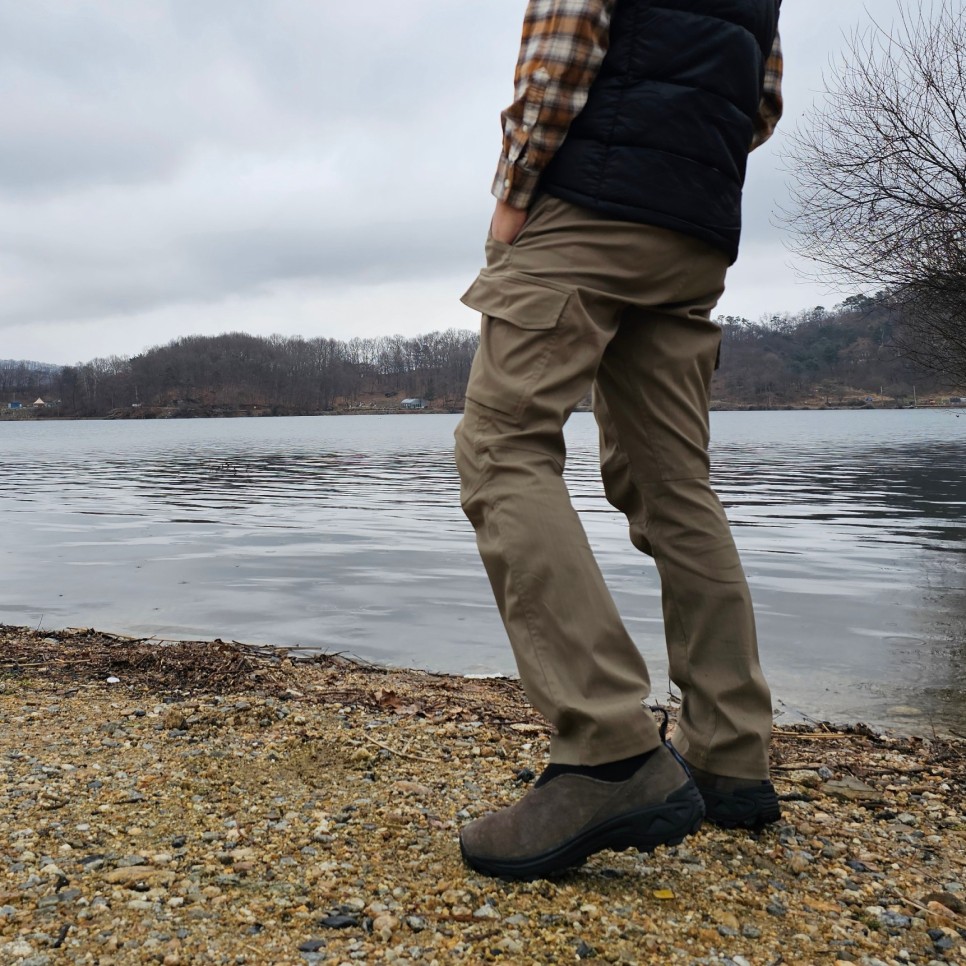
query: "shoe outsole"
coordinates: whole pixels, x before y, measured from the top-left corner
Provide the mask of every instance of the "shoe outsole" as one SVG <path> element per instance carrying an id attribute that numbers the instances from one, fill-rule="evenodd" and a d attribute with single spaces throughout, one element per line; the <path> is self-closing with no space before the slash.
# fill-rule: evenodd
<path id="1" fill-rule="evenodd" d="M 689 781 L 685 786 L 673 793 L 662 803 L 624 814 L 584 830 L 563 845 L 534 857 L 516 860 L 499 860 L 476 857 L 468 854 L 461 839 L 460 847 L 463 860 L 470 868 L 487 875 L 505 879 L 526 881 L 555 875 L 582 864 L 589 856 L 606 849 L 620 851 L 632 848 L 644 853 L 650 852 L 661 845 L 676 845 L 699 828 L 704 818 L 705 808 L 701 794 L 694 783 Z"/>
<path id="2" fill-rule="evenodd" d="M 750 785 L 725 793 L 703 788 L 699 790 L 704 800 L 707 822 L 728 829 L 740 828 L 757 829 L 778 821 L 782 815 L 776 791 L 770 781 L 764 781 L 757 785 Z"/>

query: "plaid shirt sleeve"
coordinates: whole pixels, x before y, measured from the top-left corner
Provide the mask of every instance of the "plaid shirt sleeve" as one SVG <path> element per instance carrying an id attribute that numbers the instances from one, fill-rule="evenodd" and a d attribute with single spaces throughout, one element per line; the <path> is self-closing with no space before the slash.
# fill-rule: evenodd
<path id="1" fill-rule="evenodd" d="M 781 88 L 783 72 L 783 57 L 780 38 L 777 32 L 765 66 L 764 87 L 755 124 L 755 128 L 750 150 L 757 148 L 771 137 L 782 115 L 783 103 Z"/>
<path id="2" fill-rule="evenodd" d="M 541 173 L 564 140 L 571 124 L 583 107 L 607 51 L 611 18 L 616 0 L 529 0 L 524 20 L 523 35 L 515 75 L 513 103 L 502 113 L 503 148 L 492 189 L 495 197 L 517 208 L 530 207 Z M 770 138 L 782 113 L 781 85 L 783 64 L 780 40 L 777 33 L 766 64 L 763 94 L 755 122 L 752 150 Z"/>
<path id="3" fill-rule="evenodd" d="M 522 43 L 515 74 L 514 102 L 503 112 L 503 149 L 493 186 L 493 195 L 514 207 L 527 209 L 532 201 L 540 174 L 564 140 L 571 123 L 586 103 L 589 91 L 606 53 L 611 16 L 616 0 L 529 0 L 524 22 Z"/>

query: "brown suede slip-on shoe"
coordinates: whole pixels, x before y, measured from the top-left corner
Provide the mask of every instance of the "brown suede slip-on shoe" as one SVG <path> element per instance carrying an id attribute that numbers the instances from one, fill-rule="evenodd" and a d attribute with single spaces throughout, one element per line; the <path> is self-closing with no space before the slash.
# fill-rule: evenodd
<path id="1" fill-rule="evenodd" d="M 661 746 L 629 779 L 621 782 L 609 782 L 578 774 L 562 774 L 531 790 L 518 803 L 468 824 L 460 834 L 461 852 L 466 863 L 478 872 L 497 877 L 526 880 L 546 877 L 582 863 L 588 856 L 604 849 L 620 850 L 633 848 L 646 853 L 663 844 L 675 845 L 699 828 L 705 811 L 699 790 L 667 746 Z"/>
<path id="2" fill-rule="evenodd" d="M 781 816 L 780 806 L 774 786 L 770 780 L 752 780 L 717 775 L 687 764 L 688 768 L 703 798 L 706 811 L 706 820 L 723 828 L 746 828 L 755 829 L 779 820 Z"/>

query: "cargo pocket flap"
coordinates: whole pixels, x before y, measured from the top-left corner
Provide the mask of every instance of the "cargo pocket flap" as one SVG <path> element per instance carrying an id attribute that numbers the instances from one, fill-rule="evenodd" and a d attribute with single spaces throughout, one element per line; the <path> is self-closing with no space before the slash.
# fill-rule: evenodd
<path id="1" fill-rule="evenodd" d="M 570 293 L 543 285 L 530 278 L 501 274 L 492 276 L 482 271 L 461 299 L 463 303 L 489 317 L 504 320 L 522 329 L 537 330 L 554 328 L 570 297 Z"/>

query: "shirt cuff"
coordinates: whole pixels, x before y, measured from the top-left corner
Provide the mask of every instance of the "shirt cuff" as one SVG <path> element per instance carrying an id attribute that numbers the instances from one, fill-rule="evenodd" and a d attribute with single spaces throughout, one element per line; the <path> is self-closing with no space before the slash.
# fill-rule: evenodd
<path id="1" fill-rule="evenodd" d="M 511 164 L 506 155 L 501 155 L 491 193 L 499 200 L 515 208 L 524 209 L 529 208 L 535 196 L 540 177 L 540 171 L 528 168 L 519 163 Z"/>

